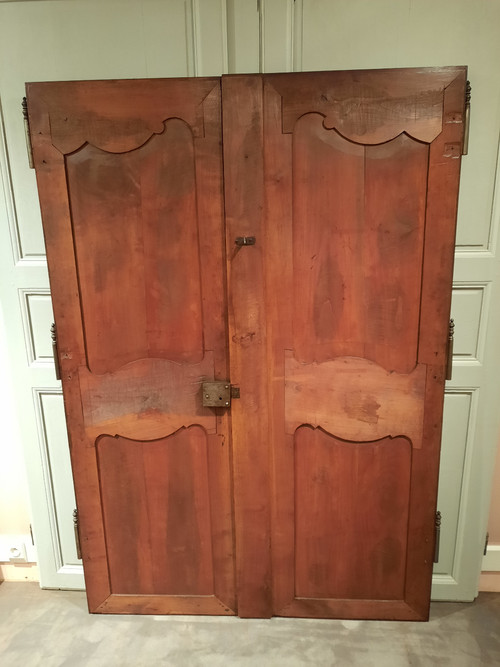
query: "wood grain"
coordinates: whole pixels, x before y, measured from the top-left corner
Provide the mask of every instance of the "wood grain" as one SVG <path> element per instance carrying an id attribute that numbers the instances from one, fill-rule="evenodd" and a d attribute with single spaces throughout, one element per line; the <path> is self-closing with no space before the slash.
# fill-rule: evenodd
<path id="1" fill-rule="evenodd" d="M 265 80 L 266 283 L 272 285 L 267 304 L 271 430 L 273 590 L 274 614 L 289 616 L 425 620 L 428 616 L 440 429 L 442 413 L 445 326 L 449 306 L 458 174 L 457 147 L 460 143 L 465 71 L 462 67 L 436 70 L 268 75 Z M 377 525 L 376 534 L 388 537 L 393 520 L 397 545 L 382 553 L 367 582 L 356 554 L 367 536 L 366 524 Z M 363 511 L 377 513 L 377 494 L 394 494 L 398 508 L 396 519 L 387 503 L 383 511 L 363 524 Z M 333 521 L 350 545 L 343 550 L 328 527 Z M 375 498 L 374 508 L 363 507 L 363 495 Z M 337 440 L 310 425 L 326 428 Z M 359 489 L 372 484 L 370 493 L 361 494 Z M 376 552 L 376 536 L 367 551 Z M 354 510 L 353 525 L 345 524 Z"/>
<path id="2" fill-rule="evenodd" d="M 422 302 L 418 357 L 419 362 L 427 364 L 427 375 L 424 422 L 424 447 L 421 452 L 415 453 L 413 464 L 412 484 L 421 491 L 411 496 L 410 507 L 408 558 L 409 571 L 414 572 L 416 576 L 407 578 L 407 601 L 427 619 L 429 610 L 434 547 L 434 519 L 436 510 L 447 348 L 443 341 L 448 332 L 451 302 L 451 287 L 453 275 L 454 247 L 452 240 L 455 234 L 460 170 L 460 150 L 449 152 L 449 146 L 462 146 L 463 126 L 462 122 L 444 122 L 443 131 L 430 147 L 426 215 L 426 230 L 424 251 L 422 285 Z M 443 102 L 443 114 L 445 118 L 463 118 L 467 74 L 464 67 L 445 91 Z M 417 585 L 418 579 L 426 584 Z"/>
<path id="3" fill-rule="evenodd" d="M 227 376 L 227 330 L 224 312 L 224 255 L 222 183 L 220 84 L 216 78 L 184 81 L 77 82 L 28 85 L 28 94 L 34 146 L 59 345 L 86 580 L 90 611 L 131 612 L 130 600 L 111 595 L 112 588 L 126 591 L 135 586 L 134 613 L 146 612 L 153 605 L 169 613 L 174 609 L 204 613 L 235 613 L 234 544 L 231 498 L 231 442 L 228 417 L 201 406 L 201 380 Z M 168 447 L 164 438 L 182 426 L 191 435 L 186 446 Z M 204 446 L 191 434 L 204 432 Z M 140 547 L 131 543 L 140 534 Z M 120 520 L 130 514 L 131 524 Z M 123 439 L 124 433 L 138 442 Z"/>
<path id="4" fill-rule="evenodd" d="M 285 430 L 290 435 L 303 423 L 319 426 L 344 439 L 353 441 L 377 439 L 387 436 L 406 435 L 417 449 L 422 446 L 422 436 L 426 369 L 424 365 L 419 365 L 409 374 L 389 373 L 373 362 L 353 357 L 343 357 L 319 364 L 300 364 L 290 351 L 285 351 Z"/>
<path id="5" fill-rule="evenodd" d="M 28 104 L 54 306 L 90 610 L 109 613 L 236 613 L 249 617 L 288 616 L 424 620 L 428 616 L 440 439 L 466 68 L 452 68 L 228 76 L 218 78 L 28 84 Z M 201 407 L 200 382 L 211 379 L 230 380 L 242 392 L 229 413 Z M 255 236 L 255 246 L 235 247 L 237 236 Z"/>
<path id="6" fill-rule="evenodd" d="M 200 262 L 196 213 L 196 197 L 193 140 L 190 128 L 180 119 L 166 121 L 164 132 L 134 151 L 118 154 L 108 153 L 89 145 L 65 158 L 71 202 L 76 261 L 79 268 L 81 303 L 88 367 L 95 374 L 111 372 L 128 362 L 149 357 L 165 358 L 177 362 L 199 362 L 203 356 Z"/>
<path id="7" fill-rule="evenodd" d="M 325 72 L 267 75 L 266 79 L 282 97 L 283 119 L 282 126 L 284 132 L 293 132 L 296 121 L 307 113 L 315 112 L 324 115 L 326 128 L 336 128 L 346 139 L 363 144 L 378 144 L 394 138 L 404 131 L 419 141 L 431 143 L 441 131 L 443 122 L 442 103 L 443 90 L 455 79 L 461 68 L 419 68 Z M 455 111 L 461 112 L 464 106 L 458 106 Z"/>
<path id="8" fill-rule="evenodd" d="M 208 439 L 203 428 L 191 425 L 160 441 L 139 442 L 119 437 L 101 436 L 96 445 L 112 594 L 189 595 L 213 595 L 213 566 L 211 545 L 210 496 L 208 469 Z"/>
<path id="9" fill-rule="evenodd" d="M 376 442 L 357 443 L 340 440 L 320 429 L 303 426 L 297 429 L 294 438 L 295 479 L 296 547 L 295 594 L 300 598 L 399 600 L 404 599 L 411 462 L 411 445 L 406 438 L 383 439 Z"/>
<path id="10" fill-rule="evenodd" d="M 118 434 L 128 438 L 139 439 L 146 431 L 151 439 L 164 437 L 184 426 L 189 426 L 193 421 L 202 426 L 210 433 L 216 433 L 217 419 L 214 409 L 203 407 L 201 385 L 204 380 L 214 380 L 214 364 L 213 353 L 207 352 L 202 363 L 184 365 L 161 359 L 141 359 L 123 367 L 118 371 L 101 375 L 92 374 L 86 367 L 80 368 L 81 397 L 84 414 L 84 424 L 91 443 L 102 433 Z"/>
<path id="11" fill-rule="evenodd" d="M 231 382 L 239 386 L 241 398 L 232 403 L 232 433 L 234 441 L 233 461 L 234 469 L 234 502 L 236 533 L 238 615 L 245 617 L 267 617 L 271 615 L 270 572 L 268 405 L 266 366 L 266 330 L 265 309 L 266 299 L 263 270 L 264 229 L 262 225 L 263 181 L 263 152 L 262 81 L 260 76 L 224 77 L 222 91 L 223 111 L 227 257 L 229 330 Z M 255 236 L 256 245 L 238 248 L 235 244 L 235 239 L 240 236 Z"/>
<path id="12" fill-rule="evenodd" d="M 294 347 L 298 359 L 304 362 L 322 361 L 348 355 L 371 359 L 391 371 L 408 374 L 416 365 L 426 193 L 428 147 L 403 135 L 380 146 L 363 146 L 346 141 L 336 131 L 324 129 L 321 115 L 310 112 L 297 121 L 293 135 L 293 193 Z"/>

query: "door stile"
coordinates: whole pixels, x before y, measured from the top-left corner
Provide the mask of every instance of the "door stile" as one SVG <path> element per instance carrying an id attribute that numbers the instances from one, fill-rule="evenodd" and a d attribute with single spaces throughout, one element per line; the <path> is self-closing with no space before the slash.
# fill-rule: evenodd
<path id="1" fill-rule="evenodd" d="M 221 86 L 219 82 L 203 101 L 203 111 L 205 138 L 195 144 L 196 181 L 205 185 L 205 196 L 197 199 L 198 219 L 203 222 L 199 226 L 199 237 L 200 255 L 205 264 L 202 276 L 203 319 L 205 323 L 204 343 L 206 350 L 214 350 L 214 380 L 224 381 L 230 378 L 227 309 L 227 295 L 223 187 Z M 218 573 L 214 581 L 215 598 L 225 605 L 227 613 L 236 613 L 237 603 L 235 589 L 234 546 L 234 534 L 228 534 L 226 527 L 234 524 L 234 509 L 231 501 L 233 492 L 231 478 L 232 450 L 231 411 L 216 409 L 216 434 L 209 435 L 208 458 L 208 470 L 212 488 L 210 515 L 214 529 L 213 550 L 214 571 Z"/>
<path id="2" fill-rule="evenodd" d="M 464 68 L 444 91 L 442 131 L 430 145 L 422 285 L 418 356 L 418 362 L 427 366 L 427 370 L 422 448 L 413 450 L 411 487 L 419 490 L 418 495 L 412 492 L 408 533 L 408 565 L 406 585 L 406 599 L 413 608 L 419 611 L 422 620 L 427 620 L 429 615 L 435 534 L 434 521 L 436 509 L 447 354 L 446 342 L 448 337 L 454 258 L 454 246 L 449 240 L 455 237 L 462 144 L 464 128 L 463 122 L 467 73 Z"/>
<path id="3" fill-rule="evenodd" d="M 287 286 L 293 284 L 292 263 L 283 259 L 292 257 L 293 251 L 290 229 L 293 214 L 291 173 L 288 166 L 291 162 L 292 151 L 291 134 L 282 134 L 281 98 L 270 83 L 264 79 L 264 111 L 265 195 L 264 212 L 266 224 L 265 262 L 266 280 L 274 288 L 268 291 L 266 315 L 268 346 L 270 432 L 271 519 L 273 588 L 273 613 L 277 614 L 294 599 L 295 593 L 293 584 L 295 563 L 294 524 L 294 507 L 287 501 L 290 490 L 294 488 L 293 437 L 284 433 L 283 424 L 285 420 L 285 396 L 284 392 L 285 362 L 284 350 L 293 350 L 292 327 L 292 294 L 286 300 Z"/>
<path id="4" fill-rule="evenodd" d="M 265 305 L 267 296 L 264 275 L 265 234 L 262 215 L 263 197 L 263 161 L 262 76 L 230 76 L 222 78 L 222 93 L 226 236 L 229 325 L 230 375 L 232 383 L 240 387 L 240 399 L 233 401 L 231 411 L 233 445 L 234 489 L 238 614 L 242 617 L 271 617 L 271 579 L 270 546 L 268 413 L 266 323 Z M 255 237 L 255 245 L 236 245 L 237 237 Z"/>
<path id="5" fill-rule="evenodd" d="M 68 440 L 70 449 L 76 501 L 78 506 L 81 544 L 85 564 L 84 571 L 89 611 L 94 611 L 111 594 L 109 576 L 106 566 L 106 549 L 103 523 L 94 519 L 101 516 L 99 482 L 97 470 L 95 449 L 89 445 L 85 432 L 80 393 L 79 370 L 86 362 L 82 318 L 80 308 L 80 292 L 74 260 L 74 250 L 71 227 L 71 214 L 66 181 L 65 158 L 52 144 L 49 113 L 39 105 L 29 105 L 31 128 L 37 128 L 36 141 L 33 148 L 42 217 L 52 223 L 44 228 L 44 232 L 54 315 L 58 334 L 58 348 L 65 413 L 68 426 Z"/>

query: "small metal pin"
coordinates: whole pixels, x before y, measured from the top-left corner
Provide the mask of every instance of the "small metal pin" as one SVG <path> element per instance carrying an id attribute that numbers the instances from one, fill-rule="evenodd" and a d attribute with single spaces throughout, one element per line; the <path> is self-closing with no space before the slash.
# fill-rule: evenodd
<path id="1" fill-rule="evenodd" d="M 237 237 L 235 240 L 235 244 L 240 247 L 245 246 L 255 245 L 256 241 L 256 237 L 252 236 L 245 236 L 241 237 Z"/>

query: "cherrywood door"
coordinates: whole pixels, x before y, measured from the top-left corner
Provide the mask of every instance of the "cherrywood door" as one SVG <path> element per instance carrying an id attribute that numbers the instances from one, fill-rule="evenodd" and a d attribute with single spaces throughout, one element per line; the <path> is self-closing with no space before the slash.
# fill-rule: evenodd
<path id="1" fill-rule="evenodd" d="M 214 79 L 29 84 L 29 112 L 49 262 L 89 603 L 91 611 L 159 613 L 236 613 L 248 617 L 289 616 L 422 619 L 428 615 L 456 209 L 463 128 L 465 68 L 229 76 Z M 201 384 L 204 379 L 228 379 L 241 390 L 228 411 L 202 407 Z"/>
<path id="2" fill-rule="evenodd" d="M 262 239 L 265 282 L 268 350 L 271 482 L 271 523 L 273 614 L 287 616 L 401 619 L 426 619 L 429 609 L 440 442 L 460 160 L 462 146 L 465 67 L 430 70 L 389 70 L 264 76 L 262 86 L 264 202 L 265 233 Z"/>
<path id="3" fill-rule="evenodd" d="M 220 101 L 220 79 L 52 83 L 28 84 L 28 103 L 58 337 L 59 354 L 80 523 L 80 536 L 90 611 L 117 613 L 235 614 L 233 527 L 232 517 L 229 418 L 227 412 L 202 406 L 201 381 L 227 378 L 228 368 L 225 298 Z"/>

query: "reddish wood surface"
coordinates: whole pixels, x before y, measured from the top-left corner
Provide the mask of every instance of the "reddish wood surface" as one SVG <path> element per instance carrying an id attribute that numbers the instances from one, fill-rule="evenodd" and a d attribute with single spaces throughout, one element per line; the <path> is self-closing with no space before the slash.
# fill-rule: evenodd
<path id="1" fill-rule="evenodd" d="M 271 420 L 273 589 L 274 611 L 277 615 L 359 618 L 425 619 L 429 608 L 439 445 L 437 431 L 441 426 L 445 340 L 450 298 L 459 155 L 454 148 L 461 142 L 465 69 L 450 68 L 439 71 L 400 71 L 267 75 L 265 87 L 266 281 L 273 286 L 267 308 Z M 394 540 L 386 550 L 370 538 L 370 530 L 382 540 Z M 395 515 L 389 503 L 379 512 L 381 498 L 393 495 Z M 427 182 L 438 173 L 433 161 L 437 161 L 443 174 L 432 186 Z M 438 192 L 445 193 L 446 204 L 440 207 Z M 428 354 L 430 337 L 434 346 Z"/>
<path id="2" fill-rule="evenodd" d="M 265 307 L 267 296 L 265 292 L 263 258 L 265 240 L 262 220 L 263 186 L 262 138 L 263 128 L 262 105 L 262 83 L 260 77 L 235 76 L 223 79 L 222 96 L 223 106 L 225 195 L 230 353 L 230 381 L 240 387 L 240 399 L 233 401 L 231 410 L 234 445 L 234 498 L 236 537 L 238 615 L 245 617 L 269 617 L 271 613 L 270 529 L 268 410 Z M 239 247 L 235 245 L 235 238 L 251 235 L 257 239 L 255 245 Z"/>
<path id="3" fill-rule="evenodd" d="M 297 429 L 294 439 L 295 479 L 295 542 L 296 546 L 295 593 L 298 598 L 327 598 L 375 600 L 400 600 L 404 598 L 411 460 L 411 443 L 405 438 L 384 439 L 374 442 L 355 443 L 339 440 L 319 428 L 302 426 Z"/>
<path id="4" fill-rule="evenodd" d="M 182 429 L 162 440 L 143 442 L 125 439 L 121 437 L 101 436 L 96 443 L 110 576 L 111 592 L 115 594 L 188 595 L 213 595 L 213 572 L 210 511 L 210 494 L 208 470 L 208 440 L 206 432 L 200 426 L 192 426 L 187 429 Z"/>
<path id="5" fill-rule="evenodd" d="M 228 373 L 224 273 L 220 84 L 218 79 L 55 83 L 28 85 L 29 106 L 59 345 L 88 596 L 91 611 L 138 612 L 151 610 L 150 595 L 164 612 L 235 613 L 234 548 L 231 491 L 231 443 L 228 416 L 202 407 L 201 384 L 204 379 L 225 379 Z M 120 593 L 128 596 L 120 606 Z"/>
<path id="6" fill-rule="evenodd" d="M 417 354 L 420 291 L 421 281 L 428 147 L 402 135 L 380 146 L 364 146 L 347 141 L 335 131 L 325 129 L 322 115 L 310 112 L 298 120 L 293 135 L 293 185 L 294 349 L 298 360 L 305 362 L 322 361 L 346 355 L 371 359 L 390 371 L 409 373 L 415 366 Z"/>
<path id="7" fill-rule="evenodd" d="M 175 362 L 200 362 L 203 358 L 203 322 L 201 294 L 194 146 L 192 131 L 186 123 L 178 119 L 166 120 L 163 134 L 153 136 L 141 147 L 126 153 L 110 153 L 89 145 L 66 157 L 76 259 L 79 270 L 82 310 L 88 366 L 93 373 L 99 375 L 116 370 L 128 362 L 149 357 L 168 359 Z"/>
<path id="8" fill-rule="evenodd" d="M 231 76 L 219 79 L 202 79 L 28 84 L 28 103 L 52 289 L 90 610 L 111 613 L 236 613 L 248 617 L 289 616 L 423 620 L 428 616 L 443 397 L 466 68 L 425 69 Z M 242 392 L 228 413 L 202 407 L 200 384 L 211 379 L 230 379 Z M 256 244 L 237 248 L 235 238 L 254 235 Z M 222 171 L 221 109 L 224 117 L 224 175 Z"/>

